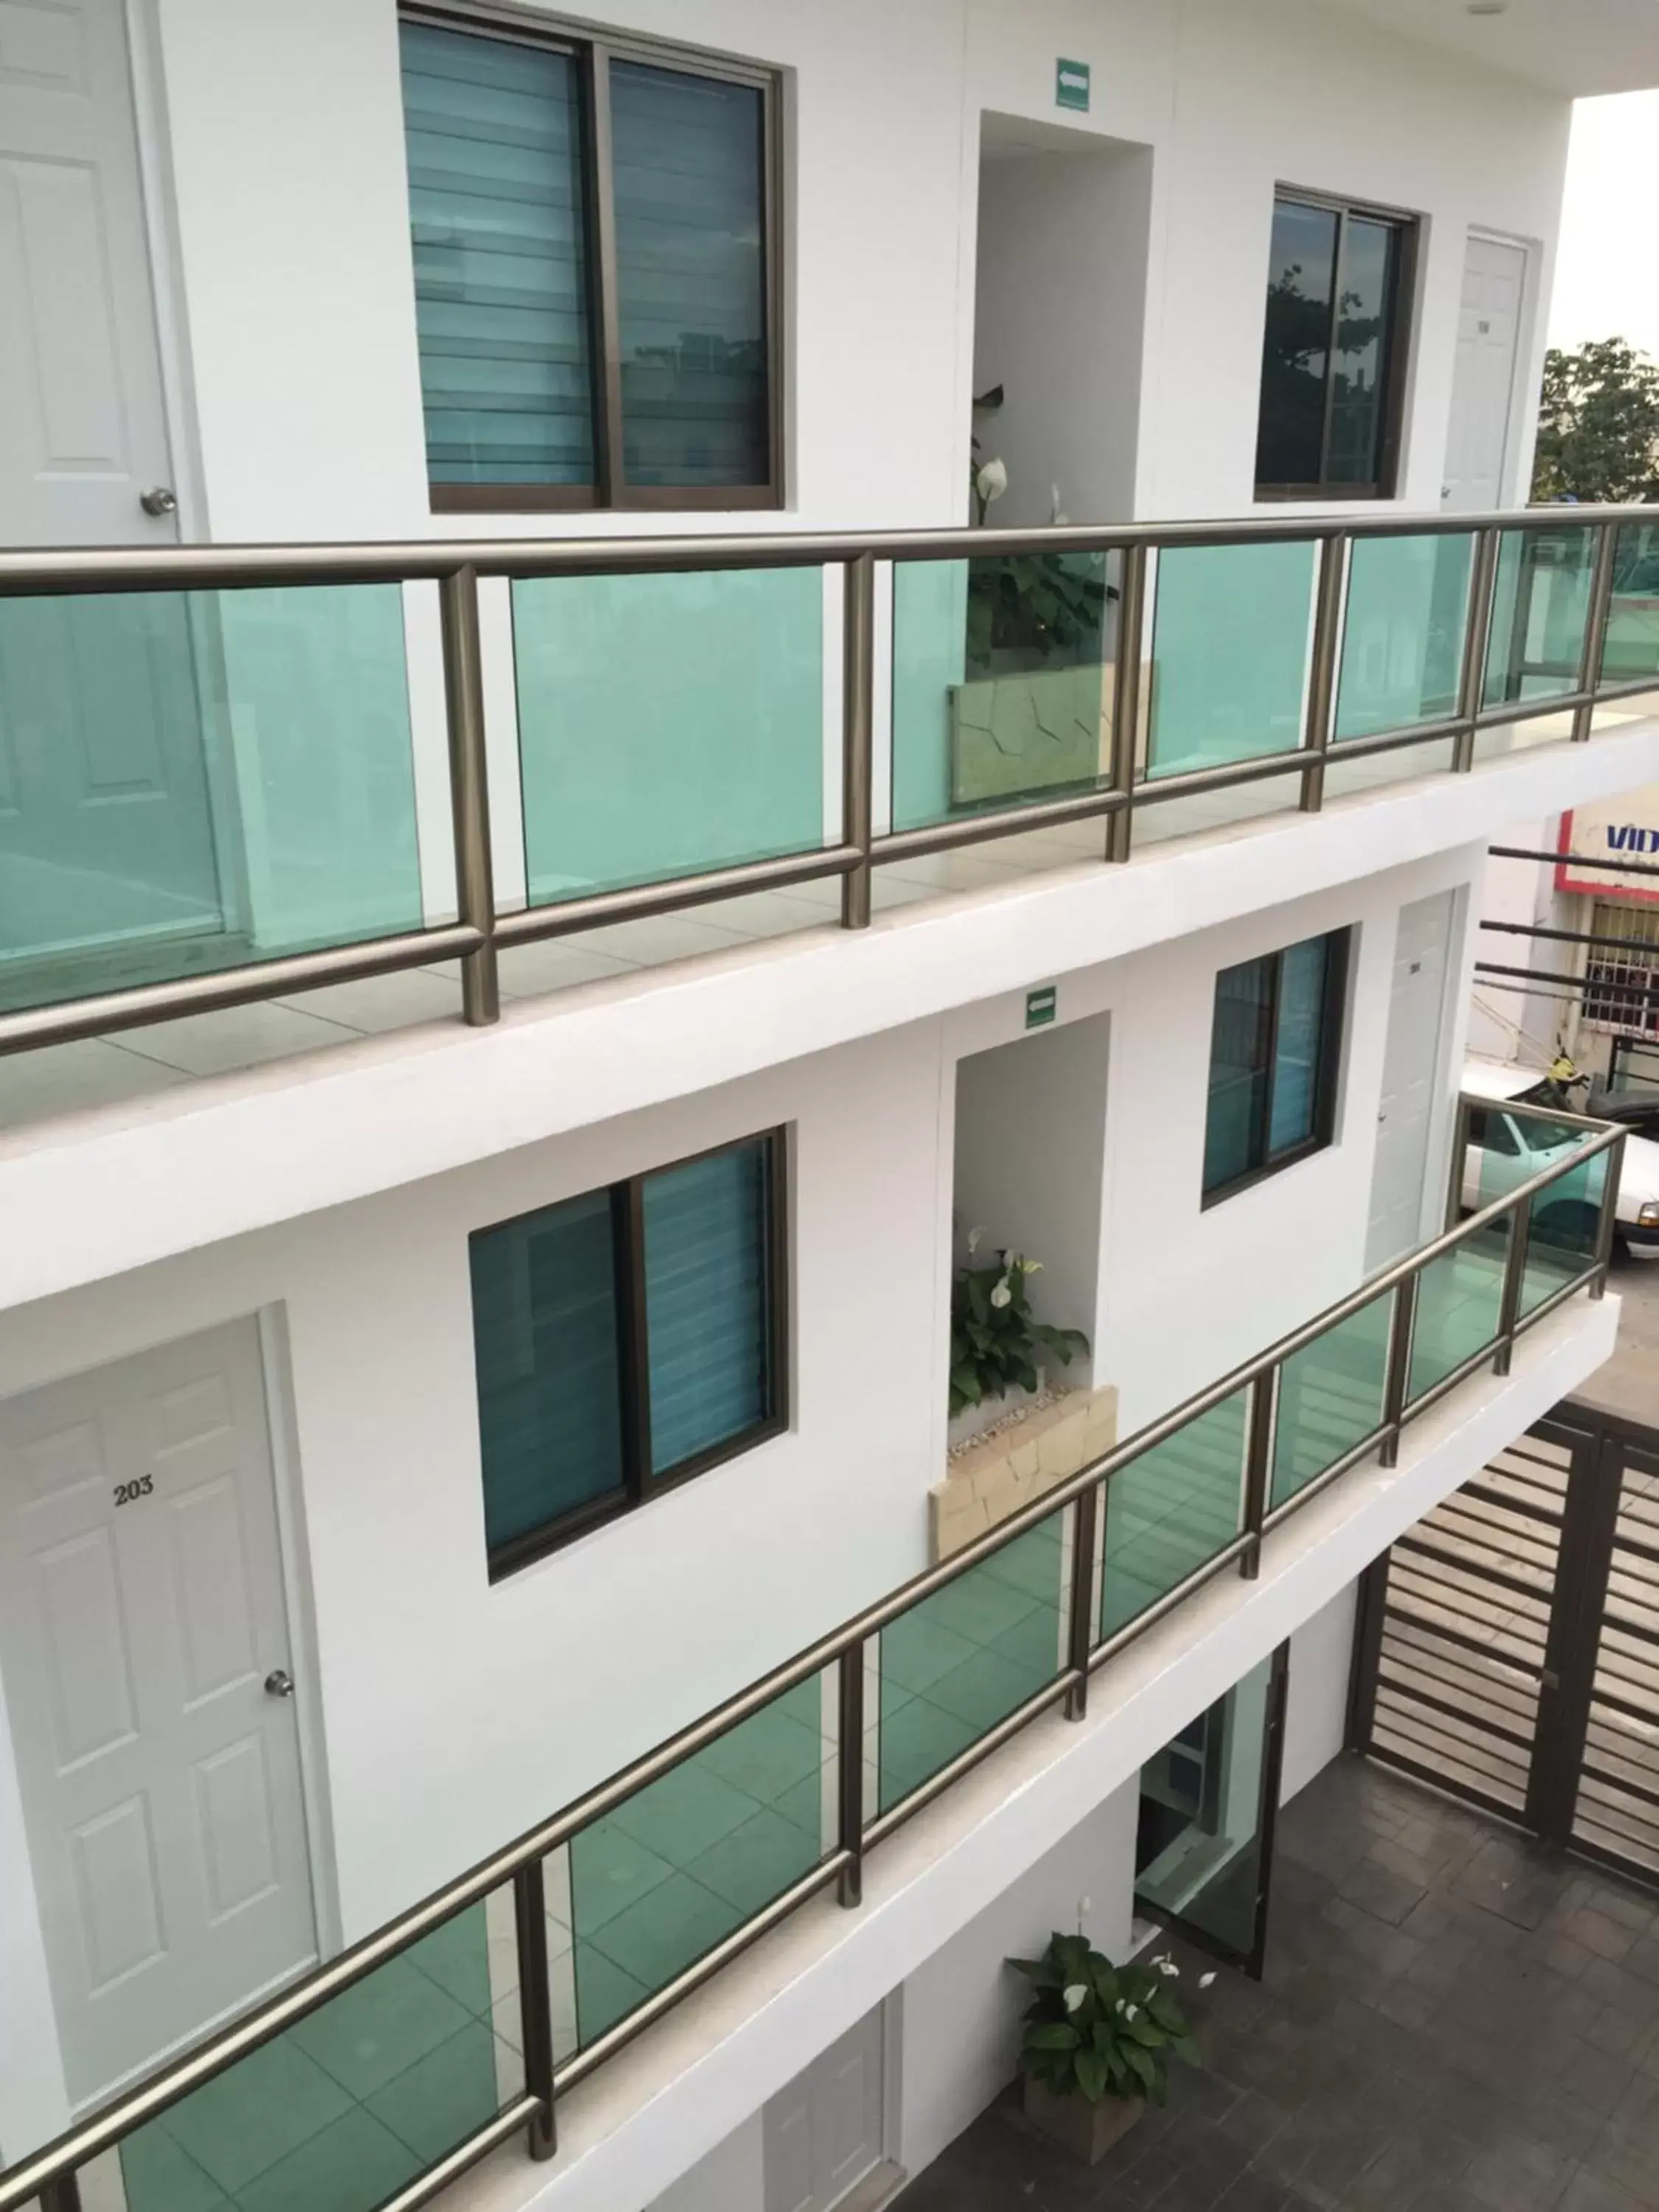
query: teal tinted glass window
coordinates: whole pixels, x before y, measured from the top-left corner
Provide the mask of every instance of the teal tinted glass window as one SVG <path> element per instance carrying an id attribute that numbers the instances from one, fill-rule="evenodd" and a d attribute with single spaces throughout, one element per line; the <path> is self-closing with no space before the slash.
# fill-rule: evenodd
<path id="1" fill-rule="evenodd" d="M 434 484 L 590 485 L 594 482 L 592 373 L 587 302 L 586 211 L 577 64 L 568 53 L 406 21 L 400 29 L 417 326 L 430 481 Z"/>
<path id="2" fill-rule="evenodd" d="M 1341 930 L 1227 969 L 1218 975 L 1212 1029 L 1202 1190 L 1206 1200 L 1331 1140 L 1347 957 L 1347 933 Z"/>
<path id="3" fill-rule="evenodd" d="M 764 1419 L 769 1397 L 767 1182 L 768 1139 L 722 1152 L 646 1178 L 643 1186 L 644 1262 L 647 1324 L 652 1473 L 658 1475 L 720 1445 Z"/>
<path id="4" fill-rule="evenodd" d="M 652 1488 L 727 1456 L 774 1431 L 783 1403 L 781 1242 L 782 1136 L 775 1132 L 473 1232 L 470 1251 L 486 1540 L 492 1577 L 507 1573 L 600 1521 L 641 1503 Z"/>
<path id="5" fill-rule="evenodd" d="M 1412 222 L 1364 210 L 1280 193 L 1273 205 L 1267 291 L 1255 476 L 1259 490 L 1311 495 L 1338 489 L 1387 495 L 1392 489 L 1408 298 L 1405 273 L 1416 228 Z"/>
<path id="6" fill-rule="evenodd" d="M 759 87 L 618 60 L 610 66 L 624 476 L 634 485 L 744 486 L 765 482 L 769 472 L 764 246 L 764 112 Z"/>
<path id="7" fill-rule="evenodd" d="M 423 6 L 399 26 L 414 280 L 429 479 L 434 509 L 759 504 L 775 499 L 772 251 L 775 80 L 735 64 L 724 71 L 665 48 L 660 60 L 608 56 L 580 35 L 524 21 L 498 28 Z"/>
<path id="8" fill-rule="evenodd" d="M 487 1540 L 492 1555 L 536 1529 L 607 1498 L 620 1499 L 623 1488 L 620 1349 L 617 1321 L 615 1229 L 611 1194 L 601 1189 L 473 1235 L 471 1256 Z"/>

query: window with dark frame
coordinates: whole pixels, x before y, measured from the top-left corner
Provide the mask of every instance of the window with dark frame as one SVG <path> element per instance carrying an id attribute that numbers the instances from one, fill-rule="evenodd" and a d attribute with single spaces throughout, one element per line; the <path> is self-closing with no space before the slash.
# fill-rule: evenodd
<path id="1" fill-rule="evenodd" d="M 1333 1134 L 1350 935 L 1346 928 L 1224 969 L 1217 977 L 1208 1091 L 1202 1194 L 1206 1205 L 1329 1144 Z"/>
<path id="2" fill-rule="evenodd" d="M 1391 496 L 1395 488 L 1417 224 L 1410 217 L 1282 191 L 1275 197 L 1267 297 L 1255 473 L 1256 494 L 1270 497 Z"/>
<path id="3" fill-rule="evenodd" d="M 417 331 L 431 502 L 435 511 L 588 507 L 746 507 L 781 505 L 776 301 L 776 95 L 770 73 L 540 26 L 528 18 L 410 2 L 399 15 Z"/>
<path id="4" fill-rule="evenodd" d="M 779 1431 L 787 1425 L 784 1132 L 774 1131 L 473 1232 L 469 1240 L 487 1549 L 492 1581 Z"/>

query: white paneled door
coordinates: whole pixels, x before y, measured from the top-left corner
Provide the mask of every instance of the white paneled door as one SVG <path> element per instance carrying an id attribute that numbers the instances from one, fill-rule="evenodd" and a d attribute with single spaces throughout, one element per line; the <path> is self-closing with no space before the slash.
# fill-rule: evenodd
<path id="1" fill-rule="evenodd" d="M 317 1948 L 266 1408 L 257 1326 L 237 1322 L 0 1404 L 0 1666 L 70 2095 L 81 2105 L 314 1958 Z"/>
<path id="2" fill-rule="evenodd" d="M 822 2055 L 764 2107 L 765 2212 L 825 2212 L 842 2201 L 883 2159 L 884 2014 L 878 2007 Z"/>
<path id="3" fill-rule="evenodd" d="M 14 546 L 171 541 L 178 533 L 172 509 L 147 513 L 143 495 L 172 492 L 172 482 L 128 58 L 124 0 L 0 0 L 0 539 Z"/>
<path id="4" fill-rule="evenodd" d="M 1387 1029 L 1365 1257 L 1368 1273 L 1399 1256 L 1439 1228 L 1440 1191 L 1426 1191 L 1431 1119 L 1437 1094 L 1446 975 L 1455 896 L 1449 891 L 1407 904 L 1400 914 Z"/>
<path id="5" fill-rule="evenodd" d="M 1489 510 L 1504 503 L 1504 477 L 1525 288 L 1526 254 L 1521 246 L 1471 234 L 1468 240 L 1460 312 L 1452 403 L 1448 434 L 1443 507 L 1455 513 Z"/>

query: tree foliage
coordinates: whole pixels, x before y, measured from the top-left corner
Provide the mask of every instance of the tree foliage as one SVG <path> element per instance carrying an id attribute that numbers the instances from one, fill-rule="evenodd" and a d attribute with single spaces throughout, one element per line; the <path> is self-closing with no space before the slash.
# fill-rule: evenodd
<path id="1" fill-rule="evenodd" d="M 1533 491 L 1534 501 L 1624 501 L 1659 499 L 1659 366 L 1622 338 L 1613 337 L 1566 351 L 1553 349 L 1546 355 Z"/>

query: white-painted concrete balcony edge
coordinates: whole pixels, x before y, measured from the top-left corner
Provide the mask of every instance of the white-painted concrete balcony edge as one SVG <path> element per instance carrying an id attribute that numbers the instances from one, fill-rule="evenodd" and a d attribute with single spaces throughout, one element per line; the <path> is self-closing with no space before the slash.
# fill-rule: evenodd
<path id="1" fill-rule="evenodd" d="M 445 2192 L 451 2212 L 635 2212 L 670 2185 L 929 1958 L 1137 1772 L 1146 1760 L 1327 1603 L 1400 1535 L 1595 1370 L 1613 1346 L 1618 1300 L 1561 1307 L 1518 1343 L 1510 1377 L 1469 1380 L 1404 1432 L 1395 1469 L 1365 1465 L 1344 1476 L 1267 1538 L 1259 1580 L 1218 1577 L 1096 1675 L 1085 1721 L 1070 1726 L 1056 1714 L 1031 1724 L 867 1859 L 860 1911 L 841 1911 L 831 1896 L 808 1905 L 558 2102 L 559 2150 L 552 2165 L 533 2166 L 515 2142 Z M 944 2145 L 906 2144 L 912 2170 Z"/>
<path id="2" fill-rule="evenodd" d="M 1329 802 L 1317 813 L 1284 812 L 1152 845 L 1121 866 L 1089 860 L 879 914 L 867 929 L 812 928 L 512 1003 L 497 1025 L 429 1023 L 15 1129 L 0 1136 L 0 1310 L 246 1232 L 394 1188 L 864 1037 L 1011 992 L 1435 854 L 1485 842 L 1504 823 L 1545 816 L 1659 779 L 1659 719 L 1642 716 L 1584 744 L 1552 744 L 1479 763 L 1469 774 L 1413 779 Z"/>

